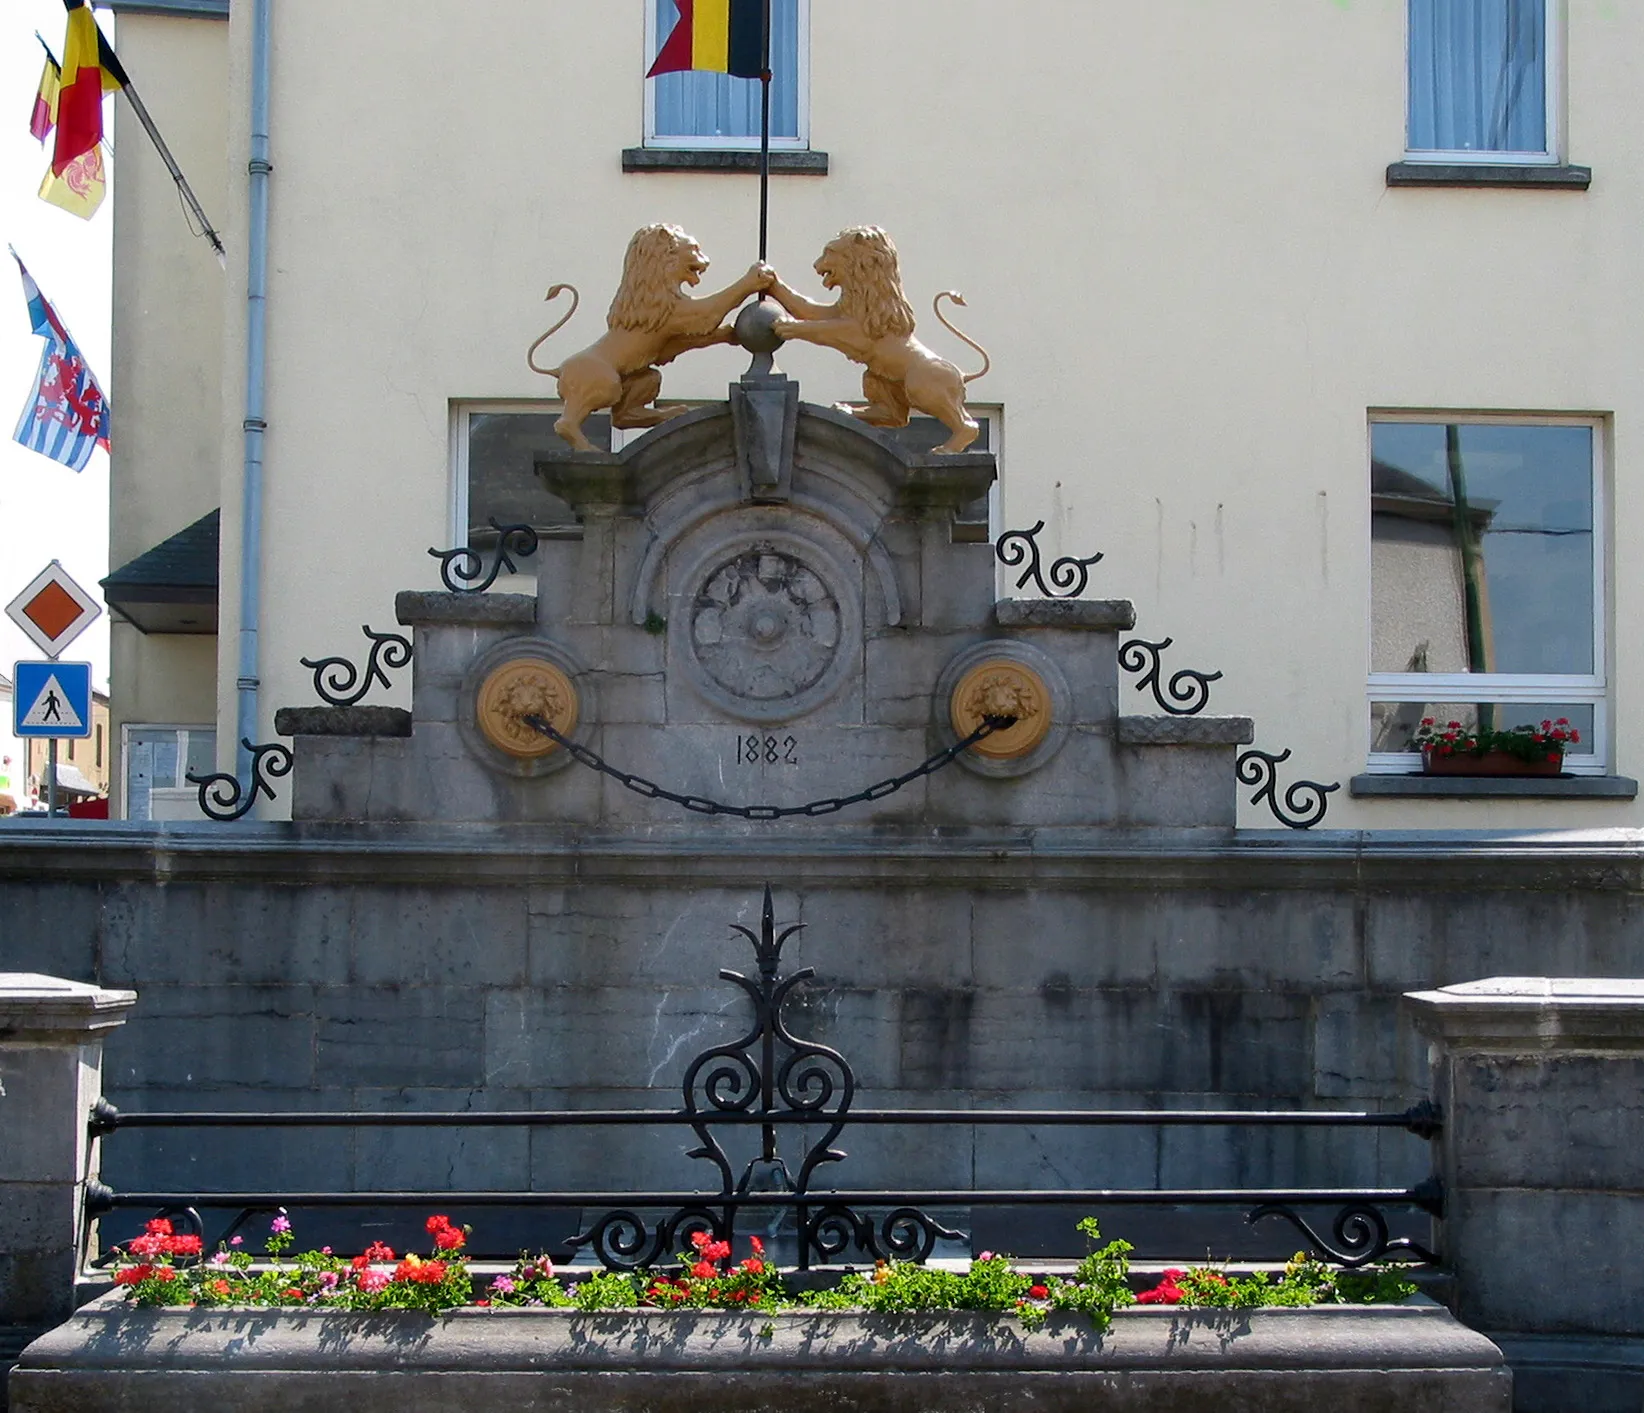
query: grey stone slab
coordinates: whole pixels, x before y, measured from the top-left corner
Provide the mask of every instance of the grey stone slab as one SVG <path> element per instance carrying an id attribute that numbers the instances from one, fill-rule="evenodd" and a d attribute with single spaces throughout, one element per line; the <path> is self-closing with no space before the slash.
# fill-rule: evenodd
<path id="1" fill-rule="evenodd" d="M 1165 716 L 1120 716 L 1118 723 L 1118 739 L 1122 744 L 1160 747 L 1184 746 L 1247 745 L 1254 741 L 1254 720 L 1248 717 L 1200 716 L 1187 717 Z"/>
<path id="2" fill-rule="evenodd" d="M 638 890 L 578 890 L 569 902 L 562 891 L 549 903 L 533 894 L 529 922 L 530 980 L 534 986 L 597 986 L 618 978 L 641 980 L 652 986 L 677 985 L 699 986 L 711 980 L 722 966 L 751 974 L 757 970 L 751 945 L 731 928 L 737 923 L 757 933 L 760 927 L 760 898 L 747 890 L 709 889 L 688 892 L 676 889 Z M 790 892 L 777 890 L 775 913 L 780 924 L 797 921 L 799 909 Z M 791 942 L 785 955 L 791 962 L 796 948 Z"/>
<path id="3" fill-rule="evenodd" d="M 287 707 L 279 709 L 275 716 L 275 733 L 282 736 L 405 737 L 411 735 L 412 717 L 410 710 L 392 706 L 356 705 L 352 706 Z"/>
<path id="4" fill-rule="evenodd" d="M 1644 1057 L 1564 1054 L 1463 1056 L 1452 1059 L 1446 1098 L 1449 1152 L 1455 1180 L 1469 1186 L 1580 1191 L 1625 1191 L 1642 1187 L 1640 1157 L 1644 1150 Z"/>
<path id="5" fill-rule="evenodd" d="M 945 827 L 1012 824 L 1020 826 L 1097 826 L 1112 823 L 1118 808 L 1112 741 L 1106 730 L 1076 728 L 1069 732 L 1063 748 L 1043 765 L 1028 774 L 1006 778 L 982 778 L 957 763 L 930 778 L 930 822 Z"/>
<path id="6" fill-rule="evenodd" d="M 284 1191 L 341 1191 L 350 1188 L 357 1135 L 347 1130 L 268 1128 L 199 1128 L 165 1126 L 124 1129 L 102 1140 L 101 1180 L 118 1192 L 135 1190 L 188 1193 Z M 109 1089 L 106 1096 L 123 1112 L 185 1113 L 192 1111 L 254 1113 L 353 1109 L 351 1094 L 314 1088 L 276 1092 L 248 1085 L 204 1085 L 197 1083 L 173 1088 Z M 104 1244 L 136 1232 L 150 1213 L 125 1211 L 103 1219 L 101 1230 Z"/>
<path id="7" fill-rule="evenodd" d="M 1355 910 L 1350 899 L 1327 893 L 1246 891 L 1236 897 L 1202 891 L 1151 899 L 1141 921 L 1153 937 L 1161 985 L 1253 991 L 1329 991 L 1357 989 L 1362 985 L 1363 965 Z M 1102 897 L 1102 910 L 1116 909 L 1123 920 L 1137 912 L 1133 899 Z"/>
<path id="8" fill-rule="evenodd" d="M 155 982 L 189 985 L 282 984 L 294 979 L 321 984 L 340 982 L 348 977 L 350 938 L 353 922 L 348 890 L 321 886 L 248 889 L 225 880 L 211 883 L 180 883 L 159 889 L 128 883 L 110 890 L 105 916 L 105 976 L 117 984 L 144 985 L 138 1017 L 149 1013 L 148 992 Z"/>
<path id="9" fill-rule="evenodd" d="M 1159 1185 L 1160 1130 L 1140 1127 L 979 1126 L 972 1129 L 975 1159 L 974 1186 L 983 1189 L 1064 1188 L 1068 1189 L 1153 1188 Z M 978 1104 L 974 1107 L 998 1110 L 1014 1108 L 1077 1109 L 1146 1107 L 1133 1103 L 1134 1096 L 1095 1092 L 1028 1092 L 1014 1092 L 1006 1103 Z M 1080 1244 L 1070 1231 L 1062 1250 L 1076 1251 Z M 1112 1235 L 1123 1235 L 1121 1218 L 1115 1218 Z"/>
<path id="10" fill-rule="evenodd" d="M 448 1192 L 527 1189 L 530 1185 L 530 1130 L 522 1127 L 407 1127 L 359 1130 L 352 1184 L 363 1190 L 423 1189 Z M 387 1089 L 359 1088 L 350 1094 L 351 1108 L 390 1113 L 448 1112 L 457 1114 L 533 1108 L 529 1092 L 502 1089 L 419 1087 L 410 1082 Z"/>
<path id="11" fill-rule="evenodd" d="M 939 708 L 932 697 L 942 672 L 952 658 L 983 638 L 976 632 L 942 634 L 901 627 L 887 628 L 868 636 L 864 645 L 864 714 L 868 724 L 925 728 Z"/>
<path id="12" fill-rule="evenodd" d="M 1233 828 L 1237 815 L 1236 747 L 1229 746 L 1183 745 L 1167 750 L 1146 746 L 1123 746 L 1115 753 L 1113 766 L 1118 807 L 1115 821 L 1125 826 Z"/>
<path id="13" fill-rule="evenodd" d="M 806 927 L 785 945 L 784 960 L 789 969 L 805 964 L 817 968 L 814 988 L 825 991 L 873 977 L 881 985 L 963 986 L 974 980 L 973 899 L 945 890 L 899 890 L 895 892 L 817 888 L 802 890 L 797 917 L 778 910 L 778 922 L 802 920 Z"/>
<path id="14" fill-rule="evenodd" d="M 1638 780 L 1620 776 L 1566 776 L 1537 778 L 1438 776 L 1368 773 L 1352 776 L 1348 786 L 1353 797 L 1470 798 L 1600 798 L 1630 800 L 1638 795 Z"/>
<path id="15" fill-rule="evenodd" d="M 405 626 L 425 626 L 442 625 L 531 627 L 535 621 L 535 596 L 494 592 L 471 593 L 401 590 L 395 596 L 396 621 Z"/>
<path id="16" fill-rule="evenodd" d="M 1135 606 L 1128 600 L 1072 599 L 1001 599 L 995 604 L 994 613 L 1000 628 L 1058 628 L 1110 633 L 1127 631 L 1135 627 Z"/>
<path id="17" fill-rule="evenodd" d="M 684 1064 L 701 1049 L 730 1040 L 741 1028 L 743 1014 L 730 988 L 666 987 L 657 992 L 636 982 L 632 987 L 572 988 L 491 992 L 486 999 L 486 1082 L 511 1088 L 638 1087 L 678 1083 Z"/>
<path id="18" fill-rule="evenodd" d="M 976 981 L 983 987 L 1036 987 L 1050 1004 L 1063 993 L 1090 987 L 1149 987 L 1155 982 L 1158 944 L 1175 936 L 1175 902 L 1149 893 L 1131 894 L 1042 889 L 1007 893 L 988 892 L 974 896 L 972 911 Z M 1214 907 L 1204 909 L 1207 923 L 1221 920 Z"/>
<path id="19" fill-rule="evenodd" d="M 1509 1332 L 1644 1336 L 1638 1300 L 1622 1292 L 1636 1292 L 1636 1273 L 1644 1259 L 1644 1223 L 1639 1222 L 1637 1194 L 1464 1188 L 1448 1193 L 1445 1238 L 1448 1260 L 1457 1278 L 1458 1315 L 1471 1326 Z"/>
<path id="20" fill-rule="evenodd" d="M 1311 1077 L 1310 1008 L 1306 995 L 1215 989 L 1191 990 L 1183 988 L 1162 997 L 1161 1020 L 1171 1033 L 1161 1066 L 1170 1088 L 1181 1091 L 1233 1092 L 1254 1095 L 1303 1094 Z"/>
<path id="21" fill-rule="evenodd" d="M 484 1082 L 484 992 L 474 987 L 379 984 L 369 986 L 320 988 L 316 994 L 316 1074 L 319 1085 L 334 1088 L 366 1086 L 473 1087 Z"/>
<path id="22" fill-rule="evenodd" d="M 1314 1093 L 1321 1098 L 1337 1099 L 1374 1097 L 1394 1092 L 1398 1088 L 1397 1047 L 1399 1032 L 1399 1005 L 1395 998 L 1338 992 L 1319 997 L 1315 1004 L 1314 1041 Z"/>
<path id="23" fill-rule="evenodd" d="M 147 988 L 129 1023 L 105 1046 L 105 1079 L 109 1088 L 156 1087 L 187 1089 L 203 1096 L 242 1087 L 276 1092 L 308 1089 L 314 1083 L 314 989 L 305 985 L 172 985 Z"/>
<path id="24" fill-rule="evenodd" d="M 16 1252 L 51 1253 L 72 1251 L 77 1224 L 77 1186 L 73 1183 L 4 1181 L 0 1183 L 0 1198 L 4 1203 L 4 1227 L 8 1250 Z"/>
<path id="25" fill-rule="evenodd" d="M 951 517 L 929 517 L 919 522 L 919 623 L 926 629 L 942 632 L 963 631 L 987 623 L 994 596 L 994 566 L 991 546 L 984 544 L 965 544 L 953 542 Z"/>
<path id="26" fill-rule="evenodd" d="M 527 952 L 526 899 L 523 889 L 497 888 L 474 893 L 451 889 L 360 888 L 353 890 L 350 901 L 351 946 L 349 979 L 359 984 L 428 983 L 461 986 L 511 986 L 525 981 Z"/>
<path id="27" fill-rule="evenodd" d="M 83 1046 L 8 1043 L 0 1040 L 0 1183 L 19 1182 L 75 1184 L 85 1176 L 86 1143 L 82 1127 L 68 1118 L 71 1112 L 96 1101 L 95 1075 L 82 1075 L 82 1068 L 89 1070 L 93 1055 Z"/>
<path id="28" fill-rule="evenodd" d="M 6 884 L 4 903 L 0 905 L 0 968 L 12 971 L 28 971 L 89 982 L 99 973 L 104 894 L 102 886 L 87 882 L 41 882 L 26 877 Z"/>
<path id="29" fill-rule="evenodd" d="M 1377 1166 L 1378 1131 L 1270 1126 L 1167 1127 L 1158 1132 L 1160 1185 L 1179 1188 L 1222 1187 L 1360 1187 L 1368 1185 Z M 1268 1096 L 1243 1094 L 1210 1095 L 1200 1094 L 1171 1096 L 1162 1102 L 1181 1108 L 1220 1107 L 1229 1109 L 1291 1107 L 1289 1103 L 1274 1105 Z M 1327 1231 L 1336 1214 L 1335 1208 L 1308 1213 Z M 1282 1240 L 1293 1244 L 1300 1235 L 1291 1230 Z"/>
<path id="30" fill-rule="evenodd" d="M 1638 1340 L 1573 1336 L 1527 1336 L 1496 1333 L 1490 1336 L 1504 1354 L 1514 1374 L 1514 1413 L 1562 1413 L 1571 1408 L 1585 1413 L 1636 1413 L 1644 1403 L 1644 1351 Z"/>

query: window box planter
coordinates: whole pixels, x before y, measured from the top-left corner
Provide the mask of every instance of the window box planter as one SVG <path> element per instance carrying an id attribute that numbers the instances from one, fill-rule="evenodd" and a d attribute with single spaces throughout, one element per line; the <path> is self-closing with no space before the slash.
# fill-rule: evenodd
<path id="1" fill-rule="evenodd" d="M 1528 760 L 1505 751 L 1465 752 L 1443 755 L 1430 749 L 1423 751 L 1423 773 L 1433 776 L 1501 777 L 1557 777 L 1563 773 L 1562 756 L 1555 760 Z"/>
<path id="2" fill-rule="evenodd" d="M 573 1408 L 582 1413 L 733 1413 L 778 1407 L 797 1413 L 837 1413 L 838 1408 L 955 1413 L 1028 1406 L 1049 1413 L 1088 1409 L 1261 1408 L 1265 1413 L 1380 1412 L 1509 1413 L 1512 1377 L 1497 1347 L 1424 1296 L 1393 1305 L 1235 1310 L 1123 1308 L 1101 1336 L 1081 1317 L 1057 1315 L 1037 1332 L 992 1315 L 694 1311 L 596 1312 L 543 1309 L 457 1309 L 441 1315 L 281 1309 L 133 1308 L 117 1295 L 98 1299 L 25 1350 L 10 1383 L 11 1413 L 77 1413 L 118 1408 L 123 1413 L 175 1413 L 182 1407 L 235 1409 L 238 1413 L 344 1408 L 353 1413 L 399 1413 L 408 1407 L 524 1413 Z"/>

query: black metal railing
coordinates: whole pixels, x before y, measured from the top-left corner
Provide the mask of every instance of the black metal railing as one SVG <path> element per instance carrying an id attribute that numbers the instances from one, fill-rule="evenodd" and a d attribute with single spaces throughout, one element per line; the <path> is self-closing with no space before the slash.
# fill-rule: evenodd
<path id="1" fill-rule="evenodd" d="M 1178 1128 L 1398 1129 L 1429 1142 L 1443 1130 L 1440 1111 L 1425 1101 L 1402 1112 L 1251 1110 L 857 1108 L 855 1073 L 840 1051 L 793 1035 L 782 1014 L 793 989 L 815 976 L 811 967 L 779 975 L 782 946 L 802 925 L 777 930 L 770 887 L 765 888 L 760 932 L 734 925 L 755 947 L 758 977 L 723 969 L 718 975 L 740 987 L 753 1006 L 752 1024 L 741 1037 L 703 1050 L 686 1067 L 678 1109 L 529 1110 L 455 1113 L 250 1112 L 122 1113 L 101 1099 L 90 1116 L 91 1133 L 103 1137 L 134 1129 L 520 1128 L 529 1130 L 687 1128 L 696 1141 L 685 1156 L 713 1165 L 717 1189 L 689 1191 L 368 1191 L 118 1192 L 94 1183 L 88 1192 L 87 1219 L 130 1209 L 182 1219 L 212 1245 L 237 1233 L 253 1215 L 285 1209 L 510 1208 L 578 1213 L 582 1228 L 564 1244 L 614 1269 L 636 1269 L 671 1260 L 697 1230 L 730 1241 L 755 1213 L 773 1214 L 763 1233 L 785 1223 L 795 1263 L 802 1269 L 846 1259 L 927 1259 L 940 1242 L 967 1239 L 933 1213 L 1018 1208 L 1211 1207 L 1242 1209 L 1251 1225 L 1275 1217 L 1288 1222 L 1319 1257 L 1352 1269 L 1390 1256 L 1431 1262 L 1435 1253 L 1411 1237 L 1393 1235 L 1384 1208 L 1443 1216 L 1443 1191 L 1435 1178 L 1408 1188 L 1076 1188 L 847 1190 L 816 1184 L 817 1172 L 848 1157 L 836 1143 L 847 1127 Z M 739 1165 L 724 1146 L 735 1130 L 758 1130 L 755 1155 Z M 233 1213 L 219 1232 L 207 1233 L 201 1211 Z M 779 1139 L 789 1133 L 805 1144 L 790 1168 Z"/>

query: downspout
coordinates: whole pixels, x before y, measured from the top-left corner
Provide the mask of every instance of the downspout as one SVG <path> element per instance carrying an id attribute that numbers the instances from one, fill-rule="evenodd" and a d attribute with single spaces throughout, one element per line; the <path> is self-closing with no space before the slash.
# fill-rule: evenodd
<path id="1" fill-rule="evenodd" d="M 259 641 L 262 569 L 262 522 L 264 442 L 266 433 L 265 403 L 267 259 L 270 159 L 269 114 L 270 16 L 273 0 L 251 0 L 252 20 L 251 94 L 246 361 L 240 599 L 236 776 L 250 789 L 250 756 L 243 743 L 256 740 L 259 730 Z"/>

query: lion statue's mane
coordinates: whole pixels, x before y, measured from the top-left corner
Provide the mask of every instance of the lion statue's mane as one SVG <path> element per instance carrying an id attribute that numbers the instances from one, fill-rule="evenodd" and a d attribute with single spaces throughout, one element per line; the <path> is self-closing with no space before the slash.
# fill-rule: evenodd
<path id="1" fill-rule="evenodd" d="M 870 338 L 910 336 L 915 327 L 915 314 L 903 291 L 898 253 L 889 235 L 880 226 L 862 225 L 844 229 L 829 245 L 845 258 L 846 270 L 839 273 L 842 315 L 856 319 Z"/>
<path id="2" fill-rule="evenodd" d="M 625 254 L 620 285 L 607 314 L 608 327 L 655 333 L 668 327 L 674 310 L 681 300 L 681 278 L 676 256 L 679 251 L 695 244 L 693 238 L 678 225 L 659 223 L 640 228 L 631 238 Z"/>

